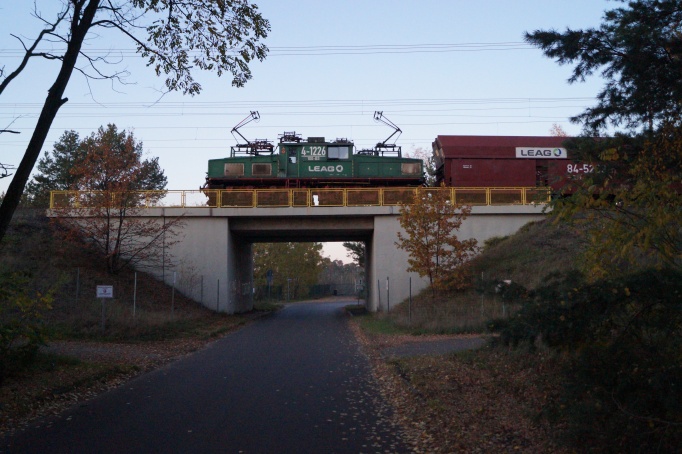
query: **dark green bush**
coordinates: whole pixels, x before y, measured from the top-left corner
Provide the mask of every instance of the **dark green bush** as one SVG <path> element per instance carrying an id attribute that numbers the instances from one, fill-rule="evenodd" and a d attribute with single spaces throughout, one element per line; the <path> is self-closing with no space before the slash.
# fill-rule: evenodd
<path id="1" fill-rule="evenodd" d="M 29 290 L 30 276 L 19 273 L 2 272 L 0 276 L 0 385 L 6 375 L 30 365 L 35 358 L 40 346 L 44 344 L 46 332 L 43 316 L 50 309 L 53 298 L 52 292 L 43 293 Z"/>
<path id="2" fill-rule="evenodd" d="M 509 236 L 496 236 L 485 240 L 483 249 L 487 251 L 488 250 L 501 243 L 509 238 Z"/>
<path id="3" fill-rule="evenodd" d="M 578 273 L 551 276 L 543 287 L 530 294 L 519 313 L 504 326 L 500 326 L 500 341 L 508 345 L 544 345 L 561 352 L 566 361 L 563 396 L 550 413 L 568 422 L 566 434 L 577 446 L 608 452 L 671 452 L 682 445 L 682 315 L 682 274 L 672 270 L 646 270 L 631 275 L 589 283 Z"/>

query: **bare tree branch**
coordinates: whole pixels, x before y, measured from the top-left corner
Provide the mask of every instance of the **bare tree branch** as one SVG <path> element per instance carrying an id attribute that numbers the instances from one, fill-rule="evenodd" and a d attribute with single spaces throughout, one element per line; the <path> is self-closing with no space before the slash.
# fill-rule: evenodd
<path id="1" fill-rule="evenodd" d="M 30 48 L 27 48 L 21 38 L 11 33 L 11 35 L 20 41 L 26 52 L 25 53 L 20 64 L 15 71 L 11 72 L 0 84 L 0 96 L 7 87 L 26 67 L 30 58 L 37 56 L 42 56 L 46 58 L 49 58 L 47 54 L 41 53 L 35 53 L 35 50 L 45 35 L 50 34 L 55 31 L 57 27 L 65 17 L 68 12 L 68 7 L 59 14 L 57 19 L 54 23 L 50 24 L 50 27 L 42 30 Z"/>
<path id="2" fill-rule="evenodd" d="M 0 179 L 11 176 L 13 174 L 8 172 L 11 170 L 15 170 L 15 167 L 7 164 L 4 164 L 0 163 Z"/>

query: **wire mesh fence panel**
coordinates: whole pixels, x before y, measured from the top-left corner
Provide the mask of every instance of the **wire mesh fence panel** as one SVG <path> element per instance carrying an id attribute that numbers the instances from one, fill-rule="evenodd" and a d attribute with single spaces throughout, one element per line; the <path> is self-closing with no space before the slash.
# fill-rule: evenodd
<path id="1" fill-rule="evenodd" d="M 546 203 L 550 201 L 552 195 L 551 188 L 525 188 L 525 200 L 527 204 L 542 204 Z"/>
<path id="2" fill-rule="evenodd" d="M 438 187 L 440 188 L 420 188 L 416 191 L 418 195 L 427 194 L 442 194 L 446 197 L 452 198 L 452 192 L 451 188 L 442 188 Z"/>
<path id="3" fill-rule="evenodd" d="M 461 205 L 488 205 L 488 192 L 486 188 L 457 188 L 454 190 L 455 196 L 455 203 Z"/>
<path id="4" fill-rule="evenodd" d="M 357 190 L 351 189 L 347 189 L 347 206 L 376 206 L 380 205 L 380 198 L 381 190 L 377 188 L 378 189 L 361 189 Z"/>
<path id="5" fill-rule="evenodd" d="M 412 203 L 416 192 L 414 188 L 385 188 L 382 190 L 383 194 L 383 205 L 392 205 L 407 204 Z"/>
<path id="6" fill-rule="evenodd" d="M 311 190 L 311 206 L 344 206 L 344 189 L 320 189 L 316 190 Z"/>
<path id="7" fill-rule="evenodd" d="M 148 201 L 147 194 L 143 192 L 113 192 L 110 196 L 110 206 L 113 208 L 144 208 L 148 206 Z"/>
<path id="8" fill-rule="evenodd" d="M 522 188 L 508 188 L 503 189 L 490 189 L 490 205 L 507 205 L 512 204 L 514 205 L 523 204 L 524 200 L 524 192 Z"/>
<path id="9" fill-rule="evenodd" d="M 143 194 L 145 194 L 146 206 L 150 208 L 161 207 L 167 207 L 171 208 L 176 207 L 184 207 L 185 203 L 184 191 L 148 191 Z"/>
<path id="10" fill-rule="evenodd" d="M 309 204 L 309 194 L 310 194 L 308 190 L 298 190 L 294 189 L 292 192 L 292 203 L 294 207 L 307 207 Z"/>
<path id="11" fill-rule="evenodd" d="M 76 207 L 78 199 L 78 193 L 74 191 L 53 191 L 51 194 L 51 208 L 55 209 L 62 208 Z"/>
<path id="12" fill-rule="evenodd" d="M 185 195 L 185 207 L 217 207 L 217 196 L 218 190 L 206 190 L 188 191 L 184 191 Z"/>
<path id="13" fill-rule="evenodd" d="M 78 192 L 75 202 L 75 207 L 92 208 L 99 208 L 108 207 L 112 205 L 111 198 L 111 194 L 107 192 L 101 191 L 92 191 L 88 192 Z"/>
<path id="14" fill-rule="evenodd" d="M 220 192 L 221 207 L 254 207 L 254 195 L 253 191 L 247 190 L 225 190 Z"/>
<path id="15" fill-rule="evenodd" d="M 286 207 L 290 206 L 289 190 L 257 190 L 256 193 L 256 207 Z"/>

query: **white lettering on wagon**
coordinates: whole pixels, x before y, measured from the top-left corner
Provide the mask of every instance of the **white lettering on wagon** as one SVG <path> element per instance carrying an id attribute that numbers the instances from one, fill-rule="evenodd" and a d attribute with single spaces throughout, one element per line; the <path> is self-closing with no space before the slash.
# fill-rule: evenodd
<path id="1" fill-rule="evenodd" d="M 336 172 L 340 173 L 343 172 L 344 168 L 342 165 L 338 165 L 334 166 L 332 165 L 326 166 L 322 165 L 324 166 L 308 166 L 308 171 L 311 172 Z"/>
<path id="2" fill-rule="evenodd" d="M 555 159 L 567 159 L 567 150 L 564 148 L 538 148 L 520 147 L 516 147 L 516 158 L 532 158 Z"/>

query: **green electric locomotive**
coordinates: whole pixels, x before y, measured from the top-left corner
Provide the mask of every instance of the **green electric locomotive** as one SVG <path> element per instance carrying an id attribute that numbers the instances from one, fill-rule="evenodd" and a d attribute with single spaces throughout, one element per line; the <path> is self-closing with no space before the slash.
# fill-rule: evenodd
<path id="1" fill-rule="evenodd" d="M 205 189 L 253 188 L 301 188 L 399 186 L 415 186 L 424 184 L 424 172 L 423 163 L 420 159 L 402 158 L 400 146 L 386 143 L 401 130 L 383 117 L 382 112 L 375 112 L 375 119 L 395 128 L 394 133 L 385 141 L 368 150 L 356 150 L 353 142 L 345 139 L 327 140 L 323 137 L 309 137 L 305 139 L 294 132 L 286 132 L 280 135 L 277 147 L 267 140 L 247 141 L 237 130 L 248 122 L 259 119 L 258 112 L 251 112 L 250 116 L 233 128 L 232 132 L 238 134 L 245 142 L 231 148 L 231 157 L 209 160 Z"/>

